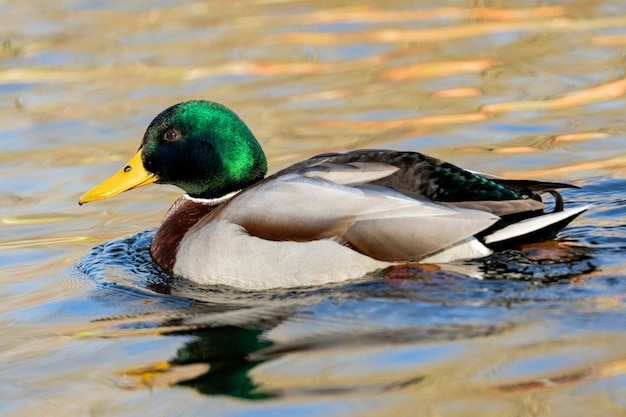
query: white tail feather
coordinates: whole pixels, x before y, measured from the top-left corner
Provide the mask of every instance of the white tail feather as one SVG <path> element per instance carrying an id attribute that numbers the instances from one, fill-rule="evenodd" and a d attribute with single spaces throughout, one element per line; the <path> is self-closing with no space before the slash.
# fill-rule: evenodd
<path id="1" fill-rule="evenodd" d="M 572 220 L 577 216 L 588 209 L 588 206 L 571 208 L 561 211 L 547 214 L 527 219 L 510 225 L 498 230 L 491 234 L 486 236 L 484 240 L 485 244 L 493 244 L 533 233 L 549 227 L 556 223 L 564 221 L 568 219 Z"/>

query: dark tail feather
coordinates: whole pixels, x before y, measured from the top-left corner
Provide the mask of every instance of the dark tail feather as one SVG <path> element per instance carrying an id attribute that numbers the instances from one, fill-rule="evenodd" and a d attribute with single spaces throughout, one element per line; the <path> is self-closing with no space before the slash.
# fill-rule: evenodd
<path id="1" fill-rule="evenodd" d="M 498 179 L 493 179 L 491 180 L 512 189 L 521 194 L 526 194 L 529 192 L 536 192 L 568 188 L 580 188 L 577 186 L 565 183 L 547 182 L 530 180 Z"/>

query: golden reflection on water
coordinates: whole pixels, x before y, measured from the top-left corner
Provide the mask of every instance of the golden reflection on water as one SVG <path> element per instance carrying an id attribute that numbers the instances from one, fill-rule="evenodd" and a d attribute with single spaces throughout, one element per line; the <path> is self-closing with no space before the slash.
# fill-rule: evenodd
<path id="1" fill-rule="evenodd" d="M 622 415 L 624 408 L 624 335 L 582 326 L 581 336 L 563 324 L 569 310 L 560 317 L 542 304 L 523 323 L 508 324 L 494 319 L 496 328 L 458 340 L 400 339 L 406 335 L 397 326 L 387 344 L 371 340 L 381 332 L 382 323 L 344 320 L 333 315 L 290 315 L 303 305 L 322 303 L 325 297 L 296 301 L 277 312 L 261 302 L 230 300 L 250 307 L 250 316 L 287 318 L 263 336 L 275 340 L 274 348 L 247 351 L 272 359 L 242 373 L 243 386 L 253 380 L 262 392 L 282 391 L 283 398 L 253 404 L 219 396 L 200 397 L 192 390 L 168 386 L 206 368 L 206 364 L 174 363 L 197 338 L 225 342 L 219 330 L 188 334 L 202 325 L 189 322 L 184 309 L 159 310 L 160 294 L 123 276 L 112 277 L 108 287 L 140 290 L 145 298 L 127 300 L 128 310 L 114 304 L 116 296 L 102 297 L 93 282 L 66 275 L 65 268 L 98 243 L 154 227 L 180 191 L 166 187 L 135 191 L 95 206 L 78 208 L 77 197 L 133 155 L 148 121 L 163 108 L 186 99 L 211 99 L 228 105 L 245 119 L 266 149 L 273 170 L 320 152 L 368 147 L 420 150 L 482 172 L 588 184 L 622 178 L 626 165 L 624 49 L 626 45 L 626 10 L 619 0 L 550 5 L 514 1 L 504 8 L 485 2 L 435 4 L 425 1 L 385 1 L 360 4 L 302 1 L 217 2 L 105 3 L 78 1 L 59 3 L 28 0 L 0 3 L 3 24 L 0 30 L 0 204 L 0 355 L 0 391 L 11 394 L 0 411 L 13 415 L 49 415 L 192 414 L 199 411 L 295 413 L 298 405 L 318 414 L 407 415 Z M 621 232 L 621 190 L 613 190 L 614 206 L 593 209 L 577 223 L 609 238 Z M 624 319 L 624 293 L 581 298 L 577 312 L 604 313 L 617 322 Z M 623 262 L 605 254 L 606 265 L 571 277 L 571 284 L 594 289 L 606 274 L 623 274 Z M 576 245 L 560 242 L 555 246 L 537 246 L 529 256 L 555 262 L 574 253 Z M 416 281 L 415 270 L 394 271 L 399 287 Z M 243 320 L 235 311 L 212 315 L 237 326 Z M 602 195 L 570 193 L 568 199 L 591 203 Z M 239 330 L 225 329 L 226 338 L 237 339 Z M 405 303 L 426 301 L 398 298 L 398 309 Z M 155 397 L 160 403 L 159 414 L 154 412 Z M 181 335 L 160 336 L 176 329 Z"/>

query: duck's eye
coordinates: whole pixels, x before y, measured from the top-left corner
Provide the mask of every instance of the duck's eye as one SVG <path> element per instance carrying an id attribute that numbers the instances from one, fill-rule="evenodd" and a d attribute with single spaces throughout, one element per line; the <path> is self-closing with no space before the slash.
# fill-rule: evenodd
<path id="1" fill-rule="evenodd" d="M 164 139 L 168 141 L 173 141 L 179 139 L 180 136 L 180 132 L 174 129 L 170 129 L 166 131 L 164 135 Z"/>

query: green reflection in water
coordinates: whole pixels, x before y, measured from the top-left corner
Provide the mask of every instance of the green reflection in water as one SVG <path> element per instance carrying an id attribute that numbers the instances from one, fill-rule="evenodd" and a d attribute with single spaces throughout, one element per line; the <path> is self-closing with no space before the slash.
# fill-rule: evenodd
<path id="1" fill-rule="evenodd" d="M 270 346 L 270 342 L 262 341 L 259 337 L 263 331 L 230 326 L 195 330 L 185 334 L 197 337 L 193 342 L 188 343 L 178 350 L 176 358 L 170 362 L 174 365 L 185 365 L 199 363 L 208 363 L 210 368 L 207 373 L 195 378 L 179 383 L 185 386 L 190 386 L 204 394 L 220 394 L 249 399 L 262 399 L 267 398 L 272 394 L 259 391 L 248 375 L 249 371 L 262 361 L 251 361 L 246 358 L 248 354 Z"/>

